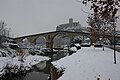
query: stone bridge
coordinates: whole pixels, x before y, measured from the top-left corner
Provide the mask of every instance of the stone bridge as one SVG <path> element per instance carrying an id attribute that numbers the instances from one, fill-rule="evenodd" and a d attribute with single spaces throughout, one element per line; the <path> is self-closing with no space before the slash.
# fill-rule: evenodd
<path id="1" fill-rule="evenodd" d="M 52 32 L 48 32 L 44 33 L 36 34 L 25 36 L 14 38 L 14 40 L 16 43 L 20 42 L 24 39 L 26 38 L 31 42 L 29 43 L 35 44 L 36 39 L 41 36 L 43 36 L 45 38 L 46 44 L 47 49 L 48 48 L 52 48 L 53 46 L 53 39 L 58 35 L 62 35 L 63 34 L 69 37 L 70 39 L 70 43 L 72 43 L 74 39 L 75 36 L 80 36 L 78 35 L 85 36 L 89 36 L 90 34 L 91 33 L 77 32 L 63 31 L 54 31 Z"/>
<path id="2" fill-rule="evenodd" d="M 46 42 L 46 46 L 47 48 L 51 48 L 52 50 L 53 46 L 53 39 L 58 35 L 63 35 L 61 34 L 67 35 L 70 39 L 70 43 L 72 43 L 76 35 L 77 36 L 86 36 L 90 38 L 92 41 L 90 33 L 82 32 L 77 32 L 63 31 L 52 31 L 54 32 L 49 32 L 37 34 L 29 35 L 20 37 L 14 38 L 14 40 L 16 43 L 20 42 L 24 39 L 26 38 L 31 42 L 29 43 L 35 44 L 37 38 L 41 36 L 43 36 L 44 37 Z M 106 39 L 110 40 L 111 45 L 112 44 L 114 40 L 113 35 L 104 35 L 104 38 L 108 38 Z M 114 36 L 116 37 L 116 43 L 119 39 L 120 41 L 120 36 L 116 35 L 118 36 Z M 101 37 L 103 36 L 102 34 Z"/>

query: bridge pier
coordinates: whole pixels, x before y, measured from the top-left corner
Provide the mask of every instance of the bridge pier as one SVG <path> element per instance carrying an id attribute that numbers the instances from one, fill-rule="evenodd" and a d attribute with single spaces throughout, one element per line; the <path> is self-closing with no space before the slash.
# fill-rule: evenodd
<path id="1" fill-rule="evenodd" d="M 48 48 L 52 49 L 53 47 L 53 41 L 46 41 L 46 48 Z"/>

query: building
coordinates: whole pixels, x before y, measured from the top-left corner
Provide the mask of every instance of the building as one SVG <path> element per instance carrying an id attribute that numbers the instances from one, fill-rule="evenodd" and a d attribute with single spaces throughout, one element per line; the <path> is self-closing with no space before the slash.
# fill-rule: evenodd
<path id="1" fill-rule="evenodd" d="M 71 32 L 81 31 L 81 24 L 80 26 L 79 22 L 73 22 L 73 19 L 71 17 L 69 20 L 69 23 L 63 24 L 61 24 L 56 27 L 56 31 L 73 31 Z"/>
<path id="2" fill-rule="evenodd" d="M 56 31 L 66 31 L 79 32 L 89 32 L 91 30 L 87 27 L 82 27 L 80 23 L 78 22 L 74 22 L 72 18 L 70 18 L 69 21 L 69 23 L 61 24 L 56 27 Z"/>

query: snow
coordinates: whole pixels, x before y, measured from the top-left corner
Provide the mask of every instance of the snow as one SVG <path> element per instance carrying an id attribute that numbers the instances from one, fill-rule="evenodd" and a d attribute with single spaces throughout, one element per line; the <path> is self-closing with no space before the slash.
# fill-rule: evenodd
<path id="1" fill-rule="evenodd" d="M 7 48 L 5 49 L 0 49 L 0 57 L 11 57 L 16 56 L 17 53 L 16 50 L 10 49 L 11 48 Z"/>
<path id="2" fill-rule="evenodd" d="M 27 57 L 26 57 L 24 61 L 25 61 L 26 64 L 30 64 L 32 66 L 37 64 L 41 62 L 42 61 L 49 60 L 50 58 L 42 56 L 34 55 L 35 56 L 31 55 Z"/>
<path id="3" fill-rule="evenodd" d="M 77 48 L 75 47 L 71 47 L 70 50 L 73 51 L 77 51 Z"/>
<path id="4" fill-rule="evenodd" d="M 35 56 L 31 55 L 29 55 L 24 58 L 24 62 L 19 61 L 19 57 L 17 56 L 13 58 L 9 57 L 0 57 L 0 76 L 1 78 L 3 74 L 4 76 L 7 72 L 6 73 L 6 68 L 11 68 L 13 69 L 9 72 L 17 73 L 22 66 L 22 70 L 28 70 L 32 69 L 32 66 L 37 64 L 41 62 L 41 61 L 45 61 L 50 59 L 50 58 L 42 56 L 34 55 Z M 14 68 L 17 67 L 16 69 Z"/>
<path id="5" fill-rule="evenodd" d="M 82 46 L 78 43 L 76 43 L 75 46 L 80 47 Z"/>
<path id="6" fill-rule="evenodd" d="M 4 47 L 5 48 L 0 48 L 0 78 L 6 74 L 7 73 L 13 73 L 15 74 L 19 72 L 26 72 L 28 70 L 32 69 L 32 66 L 37 65 L 39 63 L 49 60 L 50 58 L 48 57 L 36 55 L 31 55 L 29 52 L 28 48 L 32 47 L 31 46 L 29 42 L 29 41 L 26 40 L 28 39 L 24 39 L 23 42 L 22 42 L 18 44 L 16 44 L 10 41 L 11 42 L 6 42 L 2 43 Z M 21 47 L 24 52 L 23 60 L 19 59 L 23 56 L 19 56 L 16 54 L 18 54 L 17 50 L 15 48 L 18 48 L 19 45 L 20 49 Z M 14 46 L 14 48 L 14 49 L 10 47 Z"/>
<path id="7" fill-rule="evenodd" d="M 102 48 L 86 47 L 81 47 L 83 48 L 79 50 L 75 53 L 70 56 L 68 56 L 57 61 L 51 63 L 57 68 L 59 69 L 57 70 L 64 69 L 65 69 L 64 74 L 57 80 L 120 80 L 120 53 L 118 52 L 116 52 L 117 56 L 117 64 L 114 64 L 113 59 L 113 50 L 109 49 L 110 48 L 105 48 L 105 51 L 102 51 Z M 96 79 L 99 78 L 101 79 Z"/>

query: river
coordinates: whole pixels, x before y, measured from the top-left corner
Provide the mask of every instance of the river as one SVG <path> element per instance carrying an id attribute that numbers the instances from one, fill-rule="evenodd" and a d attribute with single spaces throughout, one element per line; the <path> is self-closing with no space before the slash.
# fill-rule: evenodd
<path id="1" fill-rule="evenodd" d="M 19 75 L 15 75 L 10 77 L 10 76 L 3 79 L 1 80 L 47 80 L 47 79 L 49 75 L 50 74 L 46 74 L 46 73 L 33 70 L 29 72 L 28 73 Z"/>

